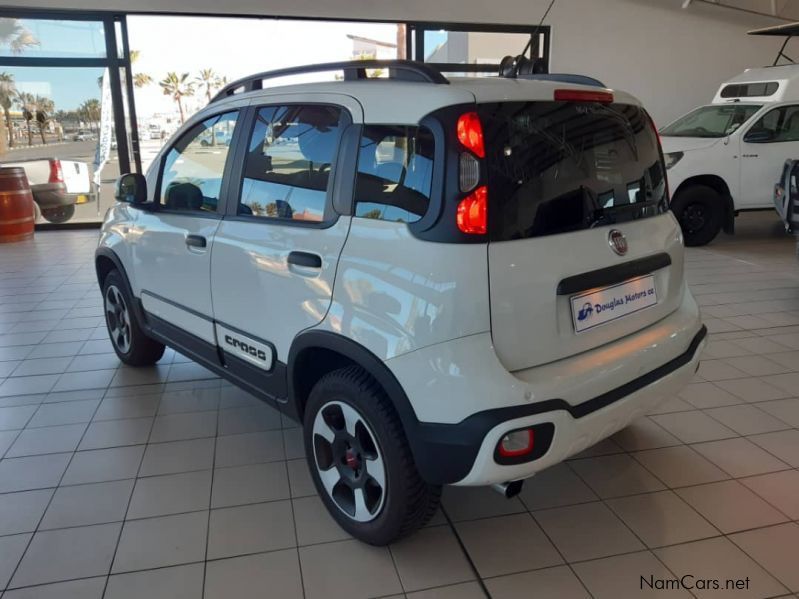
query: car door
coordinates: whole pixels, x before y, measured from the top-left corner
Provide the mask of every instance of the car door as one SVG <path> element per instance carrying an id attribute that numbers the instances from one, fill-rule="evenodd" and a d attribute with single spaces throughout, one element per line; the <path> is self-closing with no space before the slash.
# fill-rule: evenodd
<path id="1" fill-rule="evenodd" d="M 792 104 L 780 106 L 768 111 L 755 121 L 744 134 L 740 143 L 740 197 L 736 204 L 736 208 L 765 208 L 773 205 L 772 197 L 775 183 L 779 180 L 785 160 L 799 156 L 799 105 Z"/>
<path id="2" fill-rule="evenodd" d="M 363 120 L 360 105 L 348 96 L 324 94 L 309 102 L 307 94 L 301 98 L 281 97 L 281 104 L 253 105 L 250 110 L 247 139 L 242 139 L 236 161 L 240 170 L 224 218 L 216 234 L 211 262 L 211 286 L 217 337 L 228 371 L 275 397 L 285 397 L 285 365 L 292 340 L 300 332 L 321 322 L 330 307 L 337 263 L 349 229 L 351 210 L 335 210 L 333 198 L 348 198 L 346 205 L 350 205 L 357 149 L 358 123 Z M 350 143 L 350 151 L 340 150 L 340 145 Z"/>
<path id="3" fill-rule="evenodd" d="M 155 328 L 180 347 L 213 359 L 216 353 L 210 285 L 211 256 L 215 234 L 221 222 L 223 199 L 227 189 L 225 174 L 229 162 L 230 146 L 215 142 L 215 132 L 221 130 L 234 132 L 239 116 L 239 110 L 231 110 L 199 121 L 162 152 L 153 198 L 155 205 L 137 218 L 136 237 L 132 251 L 142 305 Z"/>

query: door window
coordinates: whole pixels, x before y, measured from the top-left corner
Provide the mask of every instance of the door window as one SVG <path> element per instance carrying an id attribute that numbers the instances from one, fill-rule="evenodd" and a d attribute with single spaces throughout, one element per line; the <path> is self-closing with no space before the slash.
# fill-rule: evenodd
<path id="1" fill-rule="evenodd" d="M 356 206 L 356 216 L 390 221 L 411 222 L 419 220 L 427 210 L 431 193 L 434 156 L 434 137 L 427 128 L 395 126 L 366 126 L 361 139 L 355 192 Z"/>
<path id="2" fill-rule="evenodd" d="M 799 105 L 790 105 L 774 109 L 768 112 L 759 119 L 746 134 L 744 141 L 750 143 L 767 143 L 776 142 L 799 141 Z"/>
<path id="3" fill-rule="evenodd" d="M 230 143 L 239 112 L 231 112 L 212 117 L 194 126 L 176 142 L 166 155 L 160 188 L 160 201 L 163 207 L 168 210 L 215 213 L 218 205 L 225 166 L 230 147 Z"/>
<path id="4" fill-rule="evenodd" d="M 324 221 L 328 185 L 341 134 L 341 108 L 321 105 L 303 106 L 292 105 L 264 107 L 259 109 L 244 166 L 244 176 L 238 214 L 273 219 L 312 222 Z"/>

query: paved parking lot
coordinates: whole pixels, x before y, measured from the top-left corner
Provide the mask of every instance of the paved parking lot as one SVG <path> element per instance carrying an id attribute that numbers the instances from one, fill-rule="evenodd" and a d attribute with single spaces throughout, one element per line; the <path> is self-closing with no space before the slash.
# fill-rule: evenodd
<path id="1" fill-rule="evenodd" d="M 668 597 L 793 597 L 799 589 L 799 273 L 793 240 L 781 234 L 772 213 L 739 218 L 739 235 L 688 252 L 688 277 L 712 336 L 695 381 L 646 418 L 581 455 L 528 481 L 520 497 L 507 501 L 489 489 L 446 489 L 443 509 L 425 530 L 389 548 L 370 547 L 348 538 L 325 513 L 306 472 L 300 430 L 272 410 L 169 349 L 157 367 L 137 370 L 119 365 L 107 339 L 92 264 L 97 231 L 40 231 L 33 242 L 0 246 L 0 583 L 4 599 L 57 598 L 385 597 L 440 598 L 503 597 L 615 598 L 643 596 L 641 577 L 655 582 L 688 574 L 699 579 L 747 579 L 745 590 L 709 592 L 666 591 Z"/>

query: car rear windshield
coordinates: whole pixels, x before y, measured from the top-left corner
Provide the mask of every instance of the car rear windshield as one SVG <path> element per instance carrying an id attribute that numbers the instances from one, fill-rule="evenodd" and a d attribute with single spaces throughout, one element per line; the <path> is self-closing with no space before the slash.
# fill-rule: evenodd
<path id="1" fill-rule="evenodd" d="M 658 215 L 668 210 L 665 171 L 656 134 L 645 110 L 635 105 L 564 102 L 501 102 L 481 105 L 479 111 L 486 141 L 487 180 L 489 193 L 489 223 L 491 239 L 497 241 L 529 238 L 570 232 Z"/>

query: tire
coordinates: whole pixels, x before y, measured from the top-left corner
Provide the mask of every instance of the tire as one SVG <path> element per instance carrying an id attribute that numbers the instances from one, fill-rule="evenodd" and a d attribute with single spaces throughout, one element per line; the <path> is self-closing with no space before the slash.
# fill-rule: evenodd
<path id="1" fill-rule="evenodd" d="M 105 317 L 110 340 L 118 357 L 123 363 L 133 366 L 148 366 L 157 362 L 163 355 L 165 348 L 163 344 L 150 338 L 144 333 L 135 313 L 131 308 L 133 305 L 132 296 L 124 279 L 118 270 L 114 269 L 110 271 L 104 279 L 102 287 Z"/>
<path id="2" fill-rule="evenodd" d="M 38 223 L 40 221 L 42 214 L 38 204 L 34 200 L 33 205 L 34 224 Z"/>
<path id="3" fill-rule="evenodd" d="M 386 545 L 419 529 L 433 516 L 440 503 L 441 487 L 426 483 L 419 475 L 399 418 L 391 402 L 377 382 L 360 367 L 353 366 L 331 372 L 321 378 L 312 389 L 306 406 L 304 418 L 304 436 L 306 455 L 312 478 L 322 500 L 331 515 L 344 530 L 357 539 L 373 545 Z M 359 504 L 357 494 L 364 499 Z"/>
<path id="4" fill-rule="evenodd" d="M 70 205 L 53 208 L 47 208 L 40 211 L 44 219 L 53 224 L 63 224 L 70 220 L 75 214 L 75 204 L 70 204 Z"/>
<path id="5" fill-rule="evenodd" d="M 721 229 L 724 216 L 724 202 L 722 197 L 712 188 L 702 185 L 693 185 L 679 191 L 671 203 L 671 208 L 681 226 L 686 246 L 702 246 L 711 242 L 718 234 Z"/>

